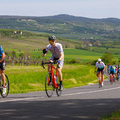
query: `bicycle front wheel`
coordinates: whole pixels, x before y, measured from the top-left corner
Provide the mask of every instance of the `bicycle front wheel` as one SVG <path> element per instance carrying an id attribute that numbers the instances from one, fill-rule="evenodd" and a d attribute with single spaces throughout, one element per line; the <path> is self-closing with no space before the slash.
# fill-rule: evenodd
<path id="1" fill-rule="evenodd" d="M 3 94 L 3 89 L 2 87 L 1 89 L 1 96 L 4 98 L 8 96 L 9 90 L 9 80 L 6 74 L 5 77 L 5 82 L 6 92 L 7 93 Z M 1 81 L 1 88 L 2 86 L 3 84 L 1 79 Z"/>
<path id="2" fill-rule="evenodd" d="M 54 84 L 50 77 L 51 76 L 49 72 L 46 76 L 45 83 L 45 90 L 48 97 L 51 97 L 54 91 Z"/>

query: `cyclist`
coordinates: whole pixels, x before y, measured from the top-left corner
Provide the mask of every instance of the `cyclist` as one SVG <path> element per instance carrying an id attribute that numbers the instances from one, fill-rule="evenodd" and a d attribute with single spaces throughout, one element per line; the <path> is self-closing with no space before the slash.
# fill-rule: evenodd
<path id="1" fill-rule="evenodd" d="M 113 79 L 115 82 L 115 75 L 116 71 L 114 67 L 111 65 L 109 69 L 109 73 L 111 77 L 111 73 L 113 75 Z"/>
<path id="2" fill-rule="evenodd" d="M 105 66 L 104 62 L 101 61 L 101 59 L 97 59 L 99 60 L 97 61 L 95 67 L 95 72 L 97 72 L 97 74 L 98 80 L 100 80 L 103 87 L 104 83 L 103 85 L 104 78 L 104 74 Z M 101 81 L 100 78 L 100 71 L 102 75 Z M 97 68 L 98 67 L 98 70 Z M 96 70 L 97 69 L 97 71 Z"/>
<path id="3" fill-rule="evenodd" d="M 58 67 L 58 75 L 60 83 L 60 89 L 62 90 L 63 89 L 62 80 L 62 72 L 61 71 L 63 66 L 64 60 L 64 54 L 62 46 L 60 43 L 56 43 L 56 38 L 53 34 L 52 36 L 48 37 L 49 43 L 51 44 L 47 45 L 47 47 L 43 49 L 43 52 L 42 57 L 46 56 L 46 55 L 48 51 L 49 50 L 52 54 L 51 58 L 48 60 L 51 62 L 55 61 L 53 60 L 57 61 Z M 49 63 L 48 67 L 48 71 L 49 73 L 51 69 L 51 65 Z"/>
<path id="4" fill-rule="evenodd" d="M 117 80 L 117 73 L 118 69 L 117 65 L 115 65 L 115 77 Z"/>
<path id="5" fill-rule="evenodd" d="M 120 66 L 118 64 L 117 75 L 117 80 L 119 80 L 120 70 Z"/>
<path id="6" fill-rule="evenodd" d="M 5 54 L 3 49 L 1 45 L 0 48 L 0 74 L 2 79 L 3 85 L 3 94 L 7 93 L 6 92 L 5 81 Z"/>

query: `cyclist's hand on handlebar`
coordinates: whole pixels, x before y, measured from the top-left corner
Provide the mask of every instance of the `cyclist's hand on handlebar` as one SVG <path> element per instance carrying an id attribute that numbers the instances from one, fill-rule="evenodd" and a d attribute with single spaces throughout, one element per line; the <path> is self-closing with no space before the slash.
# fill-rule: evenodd
<path id="1" fill-rule="evenodd" d="M 57 62 L 58 66 L 60 63 L 59 59 Z"/>

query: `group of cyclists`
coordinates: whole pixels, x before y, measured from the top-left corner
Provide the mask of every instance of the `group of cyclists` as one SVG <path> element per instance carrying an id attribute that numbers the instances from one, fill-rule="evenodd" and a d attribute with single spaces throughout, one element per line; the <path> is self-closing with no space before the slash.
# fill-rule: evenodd
<path id="1" fill-rule="evenodd" d="M 97 59 L 99 60 L 96 62 L 95 68 L 95 72 L 97 76 L 97 78 L 99 82 L 101 85 L 102 87 L 104 84 L 104 73 L 106 69 L 106 67 L 104 63 L 104 61 L 103 63 L 101 59 Z M 118 80 L 119 80 L 120 67 L 116 65 L 109 65 L 108 63 L 107 67 L 107 71 L 110 76 L 110 83 L 111 81 L 111 76 L 114 78 L 112 78 L 115 83 L 115 79 Z"/>
<path id="2" fill-rule="evenodd" d="M 58 75 L 60 83 L 60 87 L 61 91 L 63 89 L 62 78 L 62 72 L 61 72 L 63 67 L 64 59 L 64 54 L 62 46 L 60 43 L 56 43 L 56 38 L 53 34 L 52 36 L 48 37 L 49 43 L 43 50 L 42 58 L 43 57 L 45 57 L 48 51 L 49 50 L 52 54 L 52 55 L 49 60 L 50 62 L 55 61 L 57 61 L 58 71 Z M 3 94 L 7 93 L 6 92 L 5 81 L 5 54 L 3 50 L 2 46 L 0 46 L 0 74 L 2 79 L 3 85 Z M 103 87 L 104 84 L 104 72 L 106 68 L 104 62 L 103 63 L 101 59 L 98 59 L 97 63 L 96 61 L 95 70 L 96 74 L 98 78 L 97 78 L 100 82 Z M 109 74 L 113 74 L 115 79 L 115 77 L 117 78 L 118 76 L 120 71 L 120 67 L 109 65 L 108 66 L 108 72 Z M 51 70 L 50 63 L 48 66 L 48 73 Z M 100 76 L 101 73 L 101 78 Z"/>

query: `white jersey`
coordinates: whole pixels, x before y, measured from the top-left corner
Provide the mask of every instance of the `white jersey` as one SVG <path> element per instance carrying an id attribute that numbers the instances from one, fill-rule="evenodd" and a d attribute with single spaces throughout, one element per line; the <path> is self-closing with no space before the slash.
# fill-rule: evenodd
<path id="1" fill-rule="evenodd" d="M 104 62 L 100 62 L 100 65 L 97 61 L 95 67 L 98 67 L 98 69 L 103 69 L 105 66 Z"/>
<path id="2" fill-rule="evenodd" d="M 55 58 L 59 58 L 60 56 L 61 51 L 62 52 L 64 57 L 64 54 L 62 46 L 60 43 L 55 43 L 55 47 L 54 48 L 51 44 L 47 45 L 46 50 L 46 51 L 50 50 L 52 54 L 53 57 Z"/>

